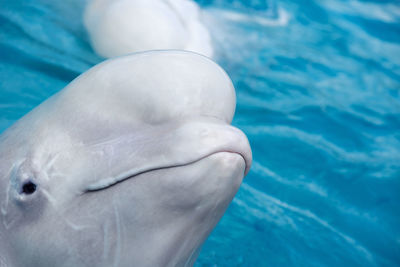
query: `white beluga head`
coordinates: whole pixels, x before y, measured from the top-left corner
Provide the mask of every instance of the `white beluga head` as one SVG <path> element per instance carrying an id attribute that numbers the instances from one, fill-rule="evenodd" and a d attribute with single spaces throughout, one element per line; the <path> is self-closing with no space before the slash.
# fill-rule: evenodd
<path id="1" fill-rule="evenodd" d="M 192 51 L 211 57 L 213 54 L 213 50 L 209 33 L 206 27 L 202 24 L 200 16 L 200 10 L 197 4 L 191 0 L 91 0 L 86 9 L 84 15 L 84 24 L 87 30 L 93 48 L 99 55 L 107 58 L 124 55 L 135 52 L 141 52 L 151 50 L 161 50 L 174 49 Z"/>
<path id="2" fill-rule="evenodd" d="M 61 91 L 43 103 L 17 122 L 0 136 L 0 266 L 22 266 L 189 266 L 193 265 L 202 244 L 220 219 L 239 187 L 251 164 L 251 151 L 246 136 L 239 130 L 229 125 L 235 110 L 235 92 L 229 77 L 219 66 L 205 57 L 193 53 L 178 51 L 157 51 L 137 54 L 105 61 L 81 75 Z"/>

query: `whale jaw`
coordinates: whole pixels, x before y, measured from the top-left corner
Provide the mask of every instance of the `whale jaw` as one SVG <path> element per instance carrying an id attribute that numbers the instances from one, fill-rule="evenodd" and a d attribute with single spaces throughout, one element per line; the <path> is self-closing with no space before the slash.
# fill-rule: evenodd
<path id="1" fill-rule="evenodd" d="M 129 267 L 129 258 L 134 252 L 136 262 L 140 262 L 139 266 L 191 266 L 197 257 L 202 244 L 220 219 L 239 188 L 243 178 L 245 167 L 245 163 L 242 157 L 238 154 L 226 152 L 220 152 L 189 165 L 167 169 L 162 169 L 146 173 L 119 185 L 124 188 L 119 191 L 119 196 L 115 200 L 120 211 L 121 219 L 125 225 L 130 225 L 131 231 L 126 231 L 126 238 L 123 242 L 127 251 L 121 254 L 127 256 L 126 262 Z M 131 203 L 139 203 L 141 213 L 139 217 Z M 130 244 L 129 240 L 136 240 Z M 136 188 L 131 191 L 127 188 Z"/>
<path id="2" fill-rule="evenodd" d="M 224 152 L 218 152 L 200 160 L 183 166 L 159 169 L 143 173 L 102 190 L 83 194 L 64 214 L 72 219 L 75 225 L 99 225 L 97 241 L 92 235 L 85 238 L 85 230 L 76 234 L 76 238 L 89 240 L 98 246 L 94 257 L 87 262 L 95 266 L 112 266 L 116 261 L 118 266 L 192 266 L 196 259 L 204 242 L 218 222 L 236 193 L 243 179 L 245 168 L 245 162 L 242 156 L 236 153 Z M 77 247 L 77 253 L 86 249 Z M 83 242 L 73 242 L 78 245 Z"/>

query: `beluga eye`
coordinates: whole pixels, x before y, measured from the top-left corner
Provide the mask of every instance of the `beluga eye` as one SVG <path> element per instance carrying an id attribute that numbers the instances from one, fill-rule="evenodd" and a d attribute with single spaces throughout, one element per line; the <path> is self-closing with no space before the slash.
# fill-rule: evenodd
<path id="1" fill-rule="evenodd" d="M 31 195 L 32 194 L 36 191 L 37 187 L 37 185 L 31 181 L 28 181 L 24 183 L 22 187 L 22 193 L 27 195 Z"/>

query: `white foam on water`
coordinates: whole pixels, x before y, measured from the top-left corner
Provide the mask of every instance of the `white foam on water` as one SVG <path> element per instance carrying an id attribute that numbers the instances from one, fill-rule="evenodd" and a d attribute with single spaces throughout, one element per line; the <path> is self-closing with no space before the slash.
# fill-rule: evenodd
<path id="1" fill-rule="evenodd" d="M 221 17 L 227 20 L 237 23 L 252 23 L 257 24 L 261 26 L 270 26 L 268 27 L 286 26 L 290 20 L 290 16 L 288 12 L 282 8 L 279 8 L 277 12 L 277 16 L 273 18 L 267 16 L 267 14 L 263 15 L 260 12 L 260 15 L 256 15 L 232 10 L 217 8 L 212 8 L 208 10 L 215 15 L 213 16 Z"/>

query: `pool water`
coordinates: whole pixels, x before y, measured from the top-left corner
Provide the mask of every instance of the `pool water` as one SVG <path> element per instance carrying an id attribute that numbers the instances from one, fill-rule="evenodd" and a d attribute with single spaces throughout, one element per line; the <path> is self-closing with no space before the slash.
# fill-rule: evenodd
<path id="1" fill-rule="evenodd" d="M 384 0 L 263 0 L 200 0 L 200 4 L 204 10 L 204 20 L 211 31 L 217 54 L 216 61 L 223 66 L 234 82 L 237 92 L 237 110 L 233 124 L 242 129 L 248 136 L 253 149 L 254 163 L 250 172 L 225 215 L 206 243 L 195 266 L 400 266 L 400 2 Z M 81 20 L 85 1 L 77 0 L 62 1 L 46 0 L 0 0 L 0 133 L 50 95 L 60 90 L 78 75 L 102 60 L 91 49 Z"/>

